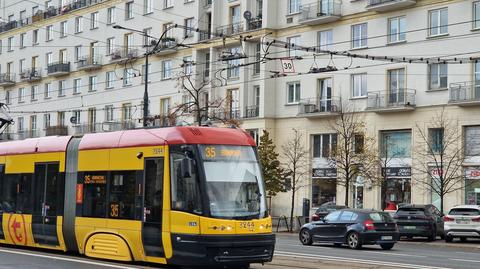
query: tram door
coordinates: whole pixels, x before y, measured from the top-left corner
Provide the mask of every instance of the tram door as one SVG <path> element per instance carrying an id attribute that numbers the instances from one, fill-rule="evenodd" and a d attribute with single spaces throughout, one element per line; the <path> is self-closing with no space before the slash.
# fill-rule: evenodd
<path id="1" fill-rule="evenodd" d="M 152 158 L 145 160 L 144 187 L 144 207 L 142 236 L 144 249 L 147 256 L 158 257 L 165 257 L 162 242 L 162 230 L 163 194 L 164 158 Z"/>
<path id="2" fill-rule="evenodd" d="M 36 164 L 35 166 L 33 211 L 32 218 L 32 230 L 35 243 L 45 245 L 58 246 L 59 244 L 57 230 L 57 216 L 62 215 L 63 209 L 63 178 L 59 171 L 59 163 L 48 163 L 46 164 Z"/>

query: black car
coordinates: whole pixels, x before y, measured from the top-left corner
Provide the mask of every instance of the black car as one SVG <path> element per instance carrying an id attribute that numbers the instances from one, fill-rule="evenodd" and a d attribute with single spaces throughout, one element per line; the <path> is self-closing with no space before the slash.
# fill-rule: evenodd
<path id="1" fill-rule="evenodd" d="M 435 241 L 437 236 L 444 237 L 444 226 L 441 212 L 432 204 L 420 205 L 408 204 L 410 205 L 404 205 L 398 209 L 394 216 L 400 231 L 400 236 L 405 236 L 409 238 L 418 237 L 427 237 L 429 241 Z"/>
<path id="2" fill-rule="evenodd" d="M 341 205 L 337 205 L 333 202 L 326 202 L 319 206 L 315 212 L 311 216 L 311 221 L 317 221 L 324 217 L 330 213 L 337 210 L 348 208 L 347 206 Z"/>
<path id="3" fill-rule="evenodd" d="M 337 246 L 344 244 L 353 249 L 359 249 L 364 245 L 373 245 L 377 244 L 386 250 L 391 249 L 398 240 L 399 236 L 397 226 L 395 222 L 388 213 L 379 211 L 351 209 L 343 209 L 331 213 L 321 220 L 308 223 L 301 227 L 299 238 L 303 245 L 310 245 L 315 242 L 328 243 L 332 243 Z"/>

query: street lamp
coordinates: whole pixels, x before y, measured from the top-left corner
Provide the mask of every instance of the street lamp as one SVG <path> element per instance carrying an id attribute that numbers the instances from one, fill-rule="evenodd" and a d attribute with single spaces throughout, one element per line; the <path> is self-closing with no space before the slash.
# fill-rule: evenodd
<path id="1" fill-rule="evenodd" d="M 143 107 L 143 127 L 147 127 L 149 125 L 147 124 L 148 112 L 149 99 L 148 92 L 148 86 L 149 78 L 148 80 L 149 70 L 149 55 L 156 49 L 150 50 L 148 50 L 149 45 L 147 43 L 146 46 L 147 50 L 145 54 L 145 84 L 144 88 Z M 142 34 L 143 36 L 155 39 L 155 37 L 153 37 L 147 34 L 143 31 L 138 30 L 121 26 L 119 25 L 114 25 L 113 28 L 116 29 L 128 30 Z"/>

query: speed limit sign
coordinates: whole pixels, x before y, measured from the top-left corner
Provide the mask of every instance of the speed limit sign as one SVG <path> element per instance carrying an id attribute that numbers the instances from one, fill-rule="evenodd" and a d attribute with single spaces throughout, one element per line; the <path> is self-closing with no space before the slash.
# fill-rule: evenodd
<path id="1" fill-rule="evenodd" d="M 287 58 L 285 59 L 280 59 L 281 64 L 283 73 L 295 73 L 295 71 L 294 64 L 292 59 L 287 59 Z"/>

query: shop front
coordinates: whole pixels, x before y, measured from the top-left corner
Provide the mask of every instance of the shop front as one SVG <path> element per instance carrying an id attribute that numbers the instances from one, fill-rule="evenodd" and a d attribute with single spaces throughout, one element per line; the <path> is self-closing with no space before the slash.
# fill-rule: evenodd
<path id="1" fill-rule="evenodd" d="M 480 166 L 471 166 L 465 168 L 465 203 L 469 205 L 480 205 Z"/>
<path id="2" fill-rule="evenodd" d="M 331 202 L 336 203 L 336 189 L 337 185 L 336 178 L 337 176 L 336 169 L 332 168 L 312 168 L 312 207 L 318 207 L 324 203 Z"/>
<path id="3" fill-rule="evenodd" d="M 411 203 L 411 167 L 388 167 L 382 169 L 382 173 L 386 173 L 386 181 L 382 186 L 382 209 L 392 210 L 396 210 L 399 204 Z"/>

